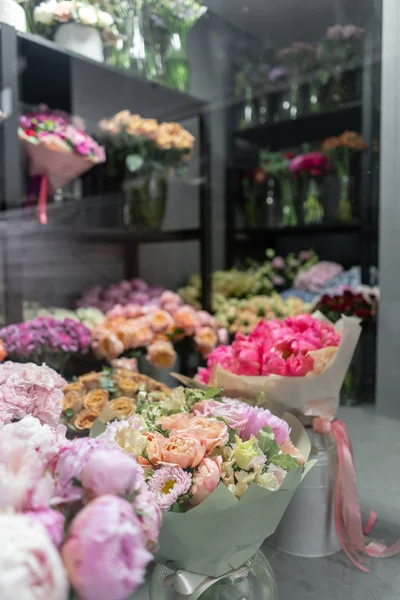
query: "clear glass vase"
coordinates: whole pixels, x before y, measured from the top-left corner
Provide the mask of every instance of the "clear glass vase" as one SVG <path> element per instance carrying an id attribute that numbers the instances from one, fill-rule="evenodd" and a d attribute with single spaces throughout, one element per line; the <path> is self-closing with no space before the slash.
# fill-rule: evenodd
<path id="1" fill-rule="evenodd" d="M 308 86 L 307 93 L 307 113 L 317 113 L 321 111 L 322 103 L 321 85 L 315 81 L 311 81 Z"/>
<path id="2" fill-rule="evenodd" d="M 279 99 L 277 115 L 279 121 L 294 120 L 303 114 L 304 110 L 303 102 L 301 92 L 301 86 L 296 80 L 292 80 L 288 88 L 284 91 Z"/>
<path id="3" fill-rule="evenodd" d="M 307 188 L 306 197 L 303 206 L 303 218 L 305 224 L 321 223 L 324 217 L 324 209 L 321 200 L 321 187 L 316 178 L 310 177 Z"/>
<path id="4" fill-rule="evenodd" d="M 147 77 L 148 71 L 146 56 L 145 29 L 145 19 L 141 2 L 138 1 L 134 7 L 130 5 L 124 16 L 124 21 L 121 27 L 121 39 L 115 48 L 110 49 L 108 58 L 108 62 L 112 65 L 130 70 L 143 77 Z"/>
<path id="5" fill-rule="evenodd" d="M 252 87 L 248 85 L 245 89 L 245 95 L 244 102 L 240 109 L 238 117 L 238 125 L 240 129 L 246 129 L 256 124 L 257 123 L 257 119 L 255 107 L 253 91 Z"/>
<path id="6" fill-rule="evenodd" d="M 187 41 L 187 32 L 184 30 L 180 30 L 169 34 L 165 57 L 166 83 L 169 87 L 174 88 L 182 92 L 188 92 L 190 84 L 190 69 L 187 57 L 186 49 Z"/>
<path id="7" fill-rule="evenodd" d="M 344 173 L 339 176 L 340 188 L 340 193 L 337 214 L 338 219 L 341 221 L 351 221 L 353 217 L 352 210 L 350 193 L 351 189 L 351 177 L 346 173 Z"/>
<path id="8" fill-rule="evenodd" d="M 123 185 L 124 197 L 123 220 L 124 225 L 128 228 L 142 230 L 160 230 L 164 220 L 167 201 L 167 184 L 165 175 L 151 173 L 151 174 L 140 176 L 125 180 Z"/>
<path id="9" fill-rule="evenodd" d="M 240 569 L 233 571 L 220 579 L 208 581 L 209 587 L 199 587 L 191 594 L 183 596 L 176 591 L 176 572 L 162 565 L 155 565 L 152 575 L 149 588 L 150 600 L 193 600 L 278 600 L 276 581 L 272 569 L 263 553 L 259 551 L 255 557 Z"/>
<path id="10" fill-rule="evenodd" d="M 292 227 L 297 226 L 298 222 L 294 200 L 294 194 L 292 181 L 286 177 L 281 179 L 280 185 L 281 201 L 281 209 L 282 209 L 280 225 L 283 227 Z"/>

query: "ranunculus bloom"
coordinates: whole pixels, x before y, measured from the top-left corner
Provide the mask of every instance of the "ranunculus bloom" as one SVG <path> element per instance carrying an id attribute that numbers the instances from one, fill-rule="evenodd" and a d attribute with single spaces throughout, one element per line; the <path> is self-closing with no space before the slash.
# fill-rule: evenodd
<path id="1" fill-rule="evenodd" d="M 27 511 L 25 514 L 44 526 L 50 538 L 57 547 L 59 547 L 63 541 L 65 518 L 61 512 L 49 508 L 45 508 L 37 511 Z"/>
<path id="2" fill-rule="evenodd" d="M 82 471 L 80 479 L 83 488 L 88 492 L 91 497 L 95 497 L 108 494 L 123 496 L 129 495 L 138 490 L 143 484 L 143 476 L 141 468 L 136 462 L 134 458 L 125 453 L 120 448 L 109 448 L 111 449 L 94 450 L 90 456 L 88 461 Z"/>
<path id="3" fill-rule="evenodd" d="M 206 449 L 207 453 L 211 454 L 216 447 L 223 446 L 228 442 L 229 436 L 227 425 L 221 421 L 214 419 L 197 416 L 191 416 L 184 427 L 180 430 L 179 426 L 171 432 L 170 437 L 176 434 L 189 435 L 187 436 L 197 438 Z"/>
<path id="4" fill-rule="evenodd" d="M 191 493 L 193 496 L 190 502 L 195 506 L 204 501 L 216 488 L 220 482 L 221 472 L 222 457 L 220 456 L 213 459 L 206 456 L 197 468 L 193 477 L 193 484 L 191 489 Z"/>
<path id="5" fill-rule="evenodd" d="M 141 524 L 132 507 L 128 502 L 118 497 L 106 495 L 91 501 L 72 521 L 69 537 L 62 549 L 62 555 L 69 577 L 81 600 L 126 600 L 144 580 L 145 568 L 153 557 L 146 549 Z"/>
<path id="6" fill-rule="evenodd" d="M 168 438 L 157 438 L 149 442 L 146 449 L 150 462 L 155 465 L 164 464 L 181 467 L 183 469 L 196 467 L 201 461 L 206 453 L 206 449 L 197 438 L 184 435 L 179 433 Z"/>
<path id="7" fill-rule="evenodd" d="M 68 583 L 62 562 L 58 552 L 42 525 L 25 515 L 5 513 L 0 515 L 0 529 L 1 533 L 0 554 L 0 600 L 67 600 L 68 594 Z"/>

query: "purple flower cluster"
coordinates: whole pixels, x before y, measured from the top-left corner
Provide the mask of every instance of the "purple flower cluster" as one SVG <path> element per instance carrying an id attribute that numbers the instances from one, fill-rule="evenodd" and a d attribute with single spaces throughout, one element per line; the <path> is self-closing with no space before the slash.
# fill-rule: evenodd
<path id="1" fill-rule="evenodd" d="M 86 353 L 89 348 L 91 337 L 90 330 L 81 323 L 71 319 L 58 320 L 50 317 L 38 317 L 32 320 L 8 326 L 4 328 L 0 329 L 0 339 L 2 339 L 9 354 L 25 356 L 47 352 L 80 353 Z"/>
<path id="2" fill-rule="evenodd" d="M 364 35 L 364 29 L 351 24 L 346 26 L 339 25 L 335 25 L 328 28 L 327 33 L 327 38 L 333 40 L 353 40 L 351 39 L 361 40 Z"/>
<path id="3" fill-rule="evenodd" d="M 128 281 L 124 280 L 116 284 L 105 287 L 99 285 L 91 288 L 84 293 L 77 303 L 77 307 L 95 307 L 106 313 L 116 305 L 120 305 L 125 306 L 129 304 L 136 304 L 140 306 L 146 306 L 150 305 L 159 306 L 159 299 L 165 288 L 158 286 L 150 286 L 141 279 L 133 279 Z"/>
<path id="4" fill-rule="evenodd" d="M 73 124 L 71 119 L 67 114 L 60 111 L 50 111 L 47 106 L 42 105 L 37 111 L 21 115 L 19 119 L 19 124 L 28 138 L 36 138 L 40 140 L 50 136 L 55 136 L 70 147 L 76 154 L 87 157 L 97 163 L 105 162 L 105 151 L 95 140 L 79 129 Z"/>

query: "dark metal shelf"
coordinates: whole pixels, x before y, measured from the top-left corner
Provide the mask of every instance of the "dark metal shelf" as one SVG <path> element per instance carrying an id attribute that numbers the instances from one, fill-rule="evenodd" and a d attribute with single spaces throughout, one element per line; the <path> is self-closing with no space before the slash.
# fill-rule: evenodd
<path id="1" fill-rule="evenodd" d="M 234 230 L 234 239 L 235 243 L 239 243 L 248 244 L 265 242 L 268 236 L 291 235 L 311 235 L 331 233 L 361 232 L 361 225 L 359 221 L 352 221 L 350 222 L 337 222 L 317 224 L 303 225 L 292 227 L 283 227 L 247 228 L 242 228 Z"/>

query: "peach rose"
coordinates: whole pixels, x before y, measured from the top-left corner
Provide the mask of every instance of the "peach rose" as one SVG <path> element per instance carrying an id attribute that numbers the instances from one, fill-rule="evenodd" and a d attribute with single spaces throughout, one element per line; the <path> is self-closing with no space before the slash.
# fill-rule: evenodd
<path id="1" fill-rule="evenodd" d="M 157 310 L 149 314 L 148 319 L 150 326 L 154 332 L 163 332 L 170 328 L 173 324 L 173 320 L 170 314 L 163 310 Z"/>
<path id="2" fill-rule="evenodd" d="M 106 405 L 108 401 L 109 396 L 109 392 L 106 390 L 98 389 L 94 389 L 87 393 L 83 401 L 83 404 L 86 409 L 89 409 L 99 414 Z"/>
<path id="3" fill-rule="evenodd" d="M 158 419 L 157 423 L 161 426 L 164 431 L 183 430 L 187 428 L 191 417 L 188 413 L 179 413 L 174 415 L 162 417 Z"/>
<path id="4" fill-rule="evenodd" d="M 133 373 L 137 373 L 138 371 L 137 362 L 137 358 L 122 358 L 118 359 L 114 359 L 111 363 L 111 366 L 119 372 L 125 372 L 127 371 Z"/>
<path id="5" fill-rule="evenodd" d="M 107 330 L 103 330 L 101 334 L 93 340 L 92 345 L 95 355 L 99 358 L 106 358 L 107 360 L 111 360 L 121 355 L 125 351 L 124 347 L 122 343 L 115 334 Z"/>
<path id="6" fill-rule="evenodd" d="M 76 418 L 73 424 L 79 430 L 87 430 L 91 428 L 98 415 L 99 414 L 89 409 L 84 409 Z"/>
<path id="7" fill-rule="evenodd" d="M 209 458 L 204 458 L 195 471 L 193 478 L 193 484 L 191 489 L 191 493 L 193 496 L 190 502 L 192 505 L 196 506 L 202 502 L 215 490 L 219 483 L 221 478 L 221 471 L 222 457 L 219 456 L 213 459 Z"/>
<path id="8" fill-rule="evenodd" d="M 191 307 L 187 306 L 183 306 L 176 311 L 174 316 L 176 328 L 183 329 L 186 335 L 190 336 L 194 334 L 195 326 L 195 311 Z"/>
<path id="9" fill-rule="evenodd" d="M 176 360 L 176 353 L 172 344 L 168 341 L 161 341 L 153 343 L 149 346 L 147 350 L 147 354 L 146 358 L 151 364 L 158 368 L 171 368 Z"/>
<path id="10" fill-rule="evenodd" d="M 122 418 L 126 418 L 132 415 L 135 409 L 135 405 L 130 397 L 123 396 L 116 398 L 109 403 L 109 407 L 112 411 L 116 413 L 117 417 Z"/>
<path id="11" fill-rule="evenodd" d="M 154 442 L 154 445 L 156 445 L 158 441 L 162 441 L 166 438 L 156 431 L 140 431 L 141 435 L 146 439 L 148 443 L 146 449 L 146 453 L 150 442 Z M 136 456 L 137 462 L 142 466 L 147 467 L 151 467 L 151 463 L 147 459 L 142 456 Z"/>
<path id="12" fill-rule="evenodd" d="M 214 449 L 220 446 L 224 446 L 228 441 L 229 437 L 229 433 L 227 425 L 221 421 L 199 416 L 192 416 L 187 421 L 182 430 L 178 429 L 173 429 L 170 435 L 178 434 L 193 436 L 199 440 L 206 449 L 206 453 L 212 453 Z"/>
<path id="13" fill-rule="evenodd" d="M 64 412 L 68 410 L 72 410 L 74 414 L 77 414 L 82 408 L 83 403 L 81 394 L 77 391 L 71 390 L 64 394 L 62 405 L 62 411 Z"/>
<path id="14" fill-rule="evenodd" d="M 114 378 L 116 385 L 118 389 L 121 393 L 121 395 L 128 397 L 134 397 L 137 391 L 139 386 L 137 382 L 132 379 L 125 377 L 115 376 Z"/>
<path id="15" fill-rule="evenodd" d="M 287 454 L 291 456 L 296 459 L 299 465 L 303 465 L 305 461 L 304 462 L 304 458 L 298 449 L 294 446 L 290 438 L 283 442 L 280 446 L 280 448 L 283 454 Z"/>
<path id="16" fill-rule="evenodd" d="M 81 396 L 83 396 L 85 392 L 83 384 L 79 381 L 75 381 L 75 382 L 68 384 L 62 388 L 62 390 L 66 395 L 68 392 L 72 392 L 72 391 L 77 393 Z"/>
<path id="17" fill-rule="evenodd" d="M 147 444 L 147 454 L 150 462 L 156 466 L 161 463 L 183 468 L 194 468 L 201 462 L 204 457 L 206 449 L 196 437 L 190 437 L 178 433 L 167 438 L 161 439 L 157 438 Z"/>
<path id="18" fill-rule="evenodd" d="M 79 382 L 83 386 L 86 391 L 88 391 L 101 388 L 101 379 L 102 373 L 93 371 L 84 375 L 79 378 Z"/>
<path id="19" fill-rule="evenodd" d="M 218 338 L 216 333 L 211 327 L 205 326 L 206 327 L 201 327 L 195 332 L 194 341 L 198 346 L 202 354 L 208 354 L 214 349 L 217 344 Z"/>
<path id="20" fill-rule="evenodd" d="M 133 335 L 131 348 L 136 349 L 134 348 L 146 347 L 152 342 L 153 338 L 153 332 L 148 324 L 146 319 L 142 318 L 135 321 L 135 325 L 133 329 Z"/>
<path id="21" fill-rule="evenodd" d="M 119 325 L 114 331 L 114 332 L 117 337 L 122 343 L 126 350 L 132 348 L 135 342 L 136 333 L 134 325 L 129 325 L 127 321 L 124 323 Z"/>

